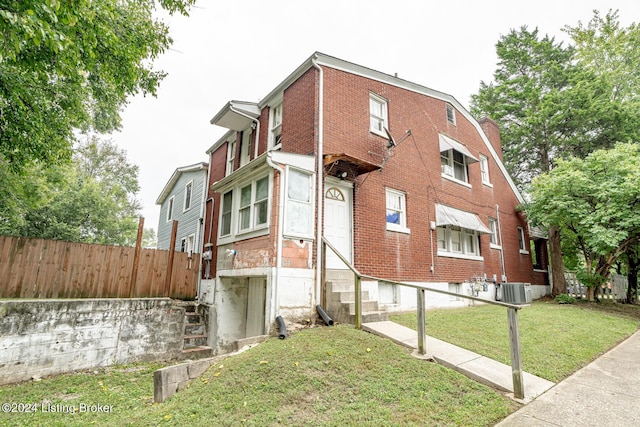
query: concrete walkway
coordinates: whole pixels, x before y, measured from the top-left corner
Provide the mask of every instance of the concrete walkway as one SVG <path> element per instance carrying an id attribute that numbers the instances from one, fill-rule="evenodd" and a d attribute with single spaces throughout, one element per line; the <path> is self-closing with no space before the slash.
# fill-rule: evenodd
<path id="1" fill-rule="evenodd" d="M 432 358 L 438 363 L 453 369 L 481 383 L 509 393 L 513 393 L 512 371 L 510 366 L 453 345 L 427 335 L 426 346 L 427 355 L 418 357 Z M 417 331 L 390 321 L 362 323 L 363 330 L 388 338 L 399 344 L 412 349 L 417 349 Z M 554 386 L 554 383 L 525 372 L 523 376 L 524 392 L 525 396 L 521 403 L 527 403 Z"/>
<path id="2" fill-rule="evenodd" d="M 565 427 L 578 426 L 601 426 L 623 427 L 640 425 L 640 331 L 635 334 L 605 354 L 567 378 L 533 401 L 508 417 L 497 425 L 502 427 L 511 426 L 525 427 L 530 426 L 561 426 Z"/>

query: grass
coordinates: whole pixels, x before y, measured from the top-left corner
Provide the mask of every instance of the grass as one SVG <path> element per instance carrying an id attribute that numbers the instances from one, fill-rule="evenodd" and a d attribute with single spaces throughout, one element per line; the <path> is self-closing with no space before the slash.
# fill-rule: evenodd
<path id="1" fill-rule="evenodd" d="M 284 340 L 271 339 L 243 353 L 225 360 L 214 366 L 187 388 L 161 405 L 149 404 L 152 391 L 152 367 L 145 366 L 139 370 L 114 368 L 96 375 L 92 373 L 65 375 L 39 382 L 0 388 L 0 402 L 40 402 L 45 399 L 67 404 L 102 403 L 114 405 L 113 414 L 17 414 L 1 415 L 12 425 L 86 425 L 94 422 L 100 425 L 254 425 L 314 425 L 333 426 L 356 425 L 454 425 L 477 426 L 492 425 L 512 412 L 518 405 L 493 390 L 439 365 L 413 358 L 408 351 L 388 340 L 342 325 L 335 327 L 312 328 L 301 331 Z"/>
<path id="2" fill-rule="evenodd" d="M 344 325 L 339 326 L 305 329 L 284 340 L 271 339 L 254 348 L 216 364 L 187 388 L 160 405 L 152 403 L 153 373 L 161 365 L 151 364 L 112 367 L 104 370 L 69 374 L 22 384 L 0 387 L 0 402 L 57 404 L 78 407 L 80 403 L 113 405 L 112 413 L 61 413 L 0 414 L 0 425 L 22 426 L 129 425 L 221 425 L 225 426 L 304 425 L 340 426 L 345 425 L 461 425 L 492 426 L 519 406 L 495 391 L 439 365 L 415 359 L 404 349 L 389 341 Z M 541 302 L 520 310 L 519 317 L 525 370 L 555 381 L 563 378 L 635 331 L 640 321 L 640 307 L 608 304 L 589 304 L 559 305 L 552 302 Z M 509 357 L 506 314 L 503 308 L 480 306 L 468 309 L 433 310 L 427 313 L 427 330 L 429 334 L 508 363 Z M 415 326 L 415 315 L 394 316 L 394 320 Z"/>
<path id="3" fill-rule="evenodd" d="M 604 302 L 599 304 L 582 302 L 570 305 L 557 303 L 546 299 L 519 310 L 518 314 L 523 365 L 525 371 L 555 382 L 563 379 L 636 331 L 640 322 L 640 306 Z M 426 314 L 426 326 L 427 334 L 510 365 L 508 326 L 506 309 L 496 306 L 483 305 L 469 308 L 429 310 Z M 392 316 L 392 321 L 416 329 L 416 313 Z"/>

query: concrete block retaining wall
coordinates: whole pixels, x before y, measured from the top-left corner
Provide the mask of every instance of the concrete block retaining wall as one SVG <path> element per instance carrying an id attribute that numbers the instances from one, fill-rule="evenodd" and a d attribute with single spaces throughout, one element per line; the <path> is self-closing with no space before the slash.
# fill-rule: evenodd
<path id="1" fill-rule="evenodd" d="M 135 362 L 167 360 L 177 357 L 182 352 L 185 316 L 183 308 L 174 306 L 169 298 L 113 299 L 20 300 L 0 300 L 0 385 L 78 370 Z"/>

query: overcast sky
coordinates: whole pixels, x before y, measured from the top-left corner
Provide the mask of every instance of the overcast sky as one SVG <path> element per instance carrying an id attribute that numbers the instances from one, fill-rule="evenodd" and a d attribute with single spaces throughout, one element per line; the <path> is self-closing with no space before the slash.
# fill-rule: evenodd
<path id="1" fill-rule="evenodd" d="M 640 20 L 640 0 L 540 0 L 536 1 L 496 0 L 433 1 L 429 0 L 315 0 L 230 0 L 222 1 L 200 0 L 189 16 L 164 19 L 170 26 L 174 45 L 155 64 L 168 73 L 155 97 L 134 97 L 123 112 L 122 130 L 109 137 L 127 152 L 129 161 L 140 166 L 139 180 L 141 188 L 138 198 L 142 202 L 145 227 L 157 229 L 160 207 L 154 203 L 176 168 L 208 160 L 205 151 L 226 131 L 208 122 L 229 100 L 259 101 L 306 59 L 317 51 L 405 79 L 452 95 L 468 109 L 470 94 L 477 92 L 481 81 L 489 82 L 496 67 L 495 42 L 511 29 L 525 25 L 562 40 L 568 39 L 561 29 L 566 25 L 574 26 L 580 21 L 587 24 L 596 8 L 604 16 L 609 9 L 619 10 L 620 21 L 625 26 Z"/>

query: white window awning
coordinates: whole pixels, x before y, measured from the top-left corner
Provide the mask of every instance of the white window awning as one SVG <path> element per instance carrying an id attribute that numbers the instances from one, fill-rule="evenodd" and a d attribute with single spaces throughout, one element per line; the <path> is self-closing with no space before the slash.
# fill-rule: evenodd
<path id="1" fill-rule="evenodd" d="M 468 163 L 476 162 L 480 161 L 475 157 L 474 157 L 468 149 L 462 144 L 442 134 L 439 134 L 439 144 L 440 152 L 446 151 L 452 149 L 462 154 L 468 158 Z"/>
<path id="2" fill-rule="evenodd" d="M 486 234 L 492 234 L 491 230 L 482 222 L 478 215 L 443 205 L 439 204 L 436 204 L 436 222 L 437 226 L 452 225 Z"/>

